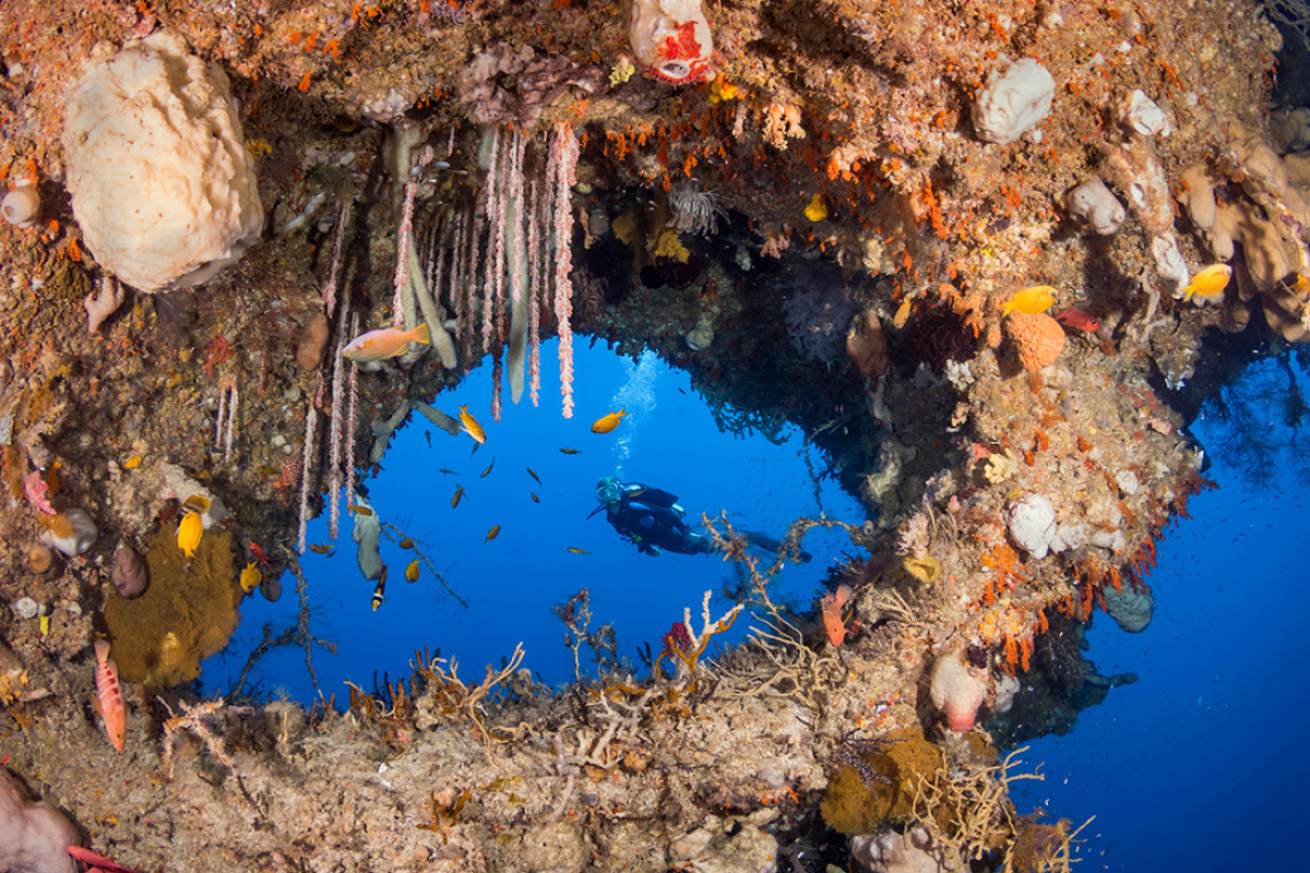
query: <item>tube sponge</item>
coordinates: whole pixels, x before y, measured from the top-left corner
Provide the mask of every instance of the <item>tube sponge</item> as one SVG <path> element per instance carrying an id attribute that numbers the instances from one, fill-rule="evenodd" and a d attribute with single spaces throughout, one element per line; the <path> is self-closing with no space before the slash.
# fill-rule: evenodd
<path id="1" fill-rule="evenodd" d="M 63 140 L 73 210 L 87 246 L 100 264 L 131 286 L 149 294 L 202 283 L 233 262 L 258 238 L 264 222 L 252 157 L 247 150 L 224 72 L 189 53 L 180 36 L 164 31 L 143 40 L 133 41 L 111 57 L 104 48 L 69 96 Z"/>
<path id="2" fill-rule="evenodd" d="M 0 767 L 0 869 L 9 873 L 74 873 L 74 862 L 65 850 L 68 846 L 81 844 L 80 836 L 72 824 L 50 802 L 31 802 L 21 783 L 6 769 Z"/>

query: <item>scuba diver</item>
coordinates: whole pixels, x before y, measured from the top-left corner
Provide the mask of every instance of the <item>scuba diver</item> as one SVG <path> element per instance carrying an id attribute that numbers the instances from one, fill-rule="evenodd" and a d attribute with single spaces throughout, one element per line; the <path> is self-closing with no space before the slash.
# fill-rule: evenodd
<path id="1" fill-rule="evenodd" d="M 604 509 L 607 519 L 621 537 L 635 544 L 643 554 L 658 555 L 665 550 L 682 554 L 707 553 L 713 549 L 713 543 L 703 535 L 692 531 L 684 521 L 685 511 L 677 502 L 677 497 L 669 492 L 636 483 L 624 483 L 617 476 L 600 478 L 596 486 L 596 497 L 600 505 L 586 517 L 591 518 Z"/>
<path id="2" fill-rule="evenodd" d="M 676 495 L 638 483 L 624 483 L 616 476 L 600 478 L 596 486 L 596 498 L 600 505 L 588 515 L 588 520 L 604 509 L 607 519 L 621 537 L 635 544 L 643 554 L 659 555 L 665 550 L 682 554 L 700 554 L 714 551 L 714 544 L 707 536 L 691 530 L 684 520 L 685 510 L 678 504 Z M 781 541 L 748 530 L 744 535 L 751 546 L 775 553 L 781 546 Z M 812 558 L 807 552 L 800 552 L 800 560 L 807 562 Z"/>

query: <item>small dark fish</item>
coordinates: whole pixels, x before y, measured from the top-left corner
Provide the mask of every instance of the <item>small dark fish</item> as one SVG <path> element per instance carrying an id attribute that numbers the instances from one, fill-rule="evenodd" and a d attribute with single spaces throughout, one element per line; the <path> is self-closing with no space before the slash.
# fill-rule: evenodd
<path id="1" fill-rule="evenodd" d="M 432 447 L 431 438 L 431 431 L 425 431 L 424 433 L 429 449 L 433 448 Z"/>
<path id="2" fill-rule="evenodd" d="M 528 466 L 527 471 L 538 484 L 542 484 L 540 479 L 538 475 Z"/>
<path id="3" fill-rule="evenodd" d="M 452 508 L 457 508 L 463 496 L 465 496 L 465 492 L 461 485 L 457 485 L 457 489 L 454 495 L 453 495 L 451 504 Z"/>
<path id="4" fill-rule="evenodd" d="M 530 496 L 533 502 L 539 504 L 540 500 L 538 496 L 535 492 L 530 492 Z"/>
<path id="5" fill-rule="evenodd" d="M 327 555 L 329 557 L 335 553 L 335 548 L 326 544 L 309 544 L 308 548 L 315 553 Z"/>
<path id="6" fill-rule="evenodd" d="M 495 463 L 495 459 L 493 457 L 491 464 L 480 474 L 480 478 L 484 478 L 491 473 Z"/>
<path id="7" fill-rule="evenodd" d="M 401 539 L 399 543 L 399 547 L 403 549 L 407 549 L 414 548 L 415 542 L 410 538 L 406 537 Z"/>
<path id="8" fill-rule="evenodd" d="M 457 472 L 447 468 L 440 468 L 439 472 L 443 474 L 450 475 L 457 475 Z"/>
<path id="9" fill-rule="evenodd" d="M 348 503 L 346 508 L 350 511 L 366 517 L 373 516 L 373 512 L 371 508 Z"/>
<path id="10" fill-rule="evenodd" d="M 561 448 L 560 451 L 561 453 L 569 455 L 574 455 L 581 454 L 581 450 L 570 448 Z"/>
<path id="11" fill-rule="evenodd" d="M 496 538 L 500 532 L 501 528 L 498 524 L 492 526 L 484 540 L 484 543 L 492 540 Z"/>
<path id="12" fill-rule="evenodd" d="M 567 547 L 567 551 L 571 553 L 585 555 L 591 554 L 591 552 L 579 548 L 573 547 Z"/>

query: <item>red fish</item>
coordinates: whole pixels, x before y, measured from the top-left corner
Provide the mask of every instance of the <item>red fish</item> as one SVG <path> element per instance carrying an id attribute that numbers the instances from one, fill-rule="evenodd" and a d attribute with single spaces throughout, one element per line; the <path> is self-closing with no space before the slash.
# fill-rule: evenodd
<path id="1" fill-rule="evenodd" d="M 106 731 L 111 742 L 118 752 L 123 752 L 126 732 L 125 710 L 121 694 L 116 663 L 109 658 L 110 645 L 108 641 L 100 640 L 95 643 L 95 651 L 97 659 L 96 678 L 97 693 Z"/>
<path id="2" fill-rule="evenodd" d="M 822 621 L 830 642 L 834 646 L 840 646 L 844 640 L 847 630 L 842 614 L 843 608 L 851 599 L 853 595 L 853 589 L 848 585 L 843 584 L 833 593 L 825 594 L 821 600 Z"/>
<path id="3" fill-rule="evenodd" d="M 261 547 L 256 542 L 251 542 L 248 547 L 250 551 L 259 563 L 262 569 L 266 570 L 270 568 L 269 560 L 267 555 Z"/>
<path id="4" fill-rule="evenodd" d="M 1100 327 L 1099 321 L 1085 310 L 1070 308 L 1062 311 L 1054 316 L 1055 320 L 1066 326 L 1092 333 Z"/>
<path id="5" fill-rule="evenodd" d="M 135 871 L 120 865 L 111 859 L 77 846 L 69 846 L 66 850 L 70 856 L 90 867 L 88 873 L 92 870 L 98 870 L 104 873 L 135 873 Z"/>

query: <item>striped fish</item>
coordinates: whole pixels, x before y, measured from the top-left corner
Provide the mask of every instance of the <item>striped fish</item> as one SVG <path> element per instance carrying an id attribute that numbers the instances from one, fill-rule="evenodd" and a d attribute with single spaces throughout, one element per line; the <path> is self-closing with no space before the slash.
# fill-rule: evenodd
<path id="1" fill-rule="evenodd" d="M 109 658 L 110 642 L 103 640 L 95 642 L 95 651 L 97 660 L 96 675 L 97 693 L 106 731 L 113 746 L 120 752 L 124 750 L 126 728 L 125 711 L 120 688 L 116 663 Z"/>

